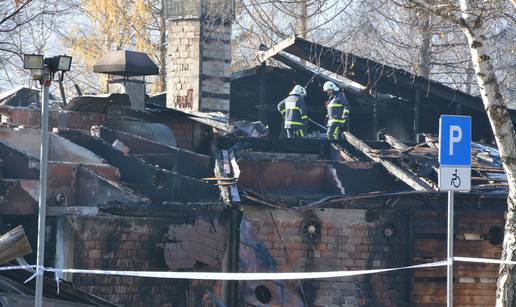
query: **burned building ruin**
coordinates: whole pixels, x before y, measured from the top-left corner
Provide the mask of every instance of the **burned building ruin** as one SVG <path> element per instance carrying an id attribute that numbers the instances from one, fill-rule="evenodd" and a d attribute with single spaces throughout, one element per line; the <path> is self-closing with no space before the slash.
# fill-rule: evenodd
<path id="1" fill-rule="evenodd" d="M 257 66 L 230 74 L 230 9 L 222 16 L 210 16 L 210 7 L 231 6 L 232 1 L 175 1 L 167 1 L 170 22 L 169 53 L 171 64 L 167 92 L 146 98 L 144 108 L 132 102 L 127 92 L 74 97 L 63 109 L 50 111 L 50 137 L 46 256 L 47 267 L 134 271 L 233 272 L 310 272 L 362 270 L 401 267 L 444 260 L 446 255 L 446 195 L 437 191 L 437 121 L 440 114 L 467 114 L 473 117 L 472 192 L 456 194 L 454 245 L 456 256 L 500 258 L 508 184 L 480 99 L 424 78 L 293 36 L 272 48 L 262 47 Z M 87 306 L 357 306 L 444 306 L 446 302 L 446 269 L 439 267 L 328 279 L 269 281 L 208 281 L 65 273 L 58 276 L 65 286 L 58 295 L 53 274 L 47 274 L 45 299 L 64 300 Z M 37 239 L 40 113 L 38 108 L 22 102 L 0 104 L 1 222 L 3 233 L 21 224 L 33 249 Z M 308 85 L 308 113 L 314 120 L 323 122 L 321 83 L 330 79 L 342 86 L 352 105 L 351 127 L 344 141 L 327 142 L 314 127 L 306 139 L 281 138 L 281 118 L 274 107 L 294 84 Z M 498 265 L 457 263 L 454 270 L 455 306 L 484 306 L 494 304 Z M 22 285 L 31 272 L 0 271 L 0 301 L 16 295 L 22 303 L 33 295 L 34 280 Z M 269 128 L 266 137 L 236 132 L 241 121 L 260 121 Z M 35 263 L 35 253 L 24 256 L 27 263 Z"/>

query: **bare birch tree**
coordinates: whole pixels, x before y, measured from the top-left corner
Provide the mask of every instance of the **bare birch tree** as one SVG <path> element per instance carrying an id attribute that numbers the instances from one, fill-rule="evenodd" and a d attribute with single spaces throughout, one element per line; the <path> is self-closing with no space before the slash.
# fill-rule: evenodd
<path id="1" fill-rule="evenodd" d="M 275 1 L 263 0 L 239 0 L 236 4 L 236 13 L 237 17 L 234 23 L 233 53 L 234 57 L 233 65 L 235 69 L 247 67 L 254 61 L 257 46 L 264 44 L 271 46 L 291 35 L 297 34 L 304 38 L 313 39 L 321 43 L 335 43 L 335 37 L 341 37 L 338 33 L 347 32 L 341 19 L 345 17 L 342 13 L 348 8 L 352 0 L 341 1 L 337 0 L 279 0 Z"/>
<path id="2" fill-rule="evenodd" d="M 516 260 L 516 133 L 505 101 L 500 89 L 499 83 L 492 64 L 492 59 L 486 51 L 485 39 L 486 35 L 484 24 L 487 16 L 493 17 L 493 12 L 502 9 L 496 2 L 468 0 L 459 0 L 459 4 L 447 1 L 430 3 L 425 0 L 409 0 L 414 4 L 452 22 L 462 30 L 468 41 L 472 61 L 481 95 L 495 138 L 509 185 L 508 205 L 503 246 L 502 260 L 512 261 Z M 496 306 L 514 306 L 516 302 L 515 298 L 516 292 L 516 266 L 503 263 L 500 267 L 496 301 Z M 505 9 L 512 9 L 506 5 Z"/>

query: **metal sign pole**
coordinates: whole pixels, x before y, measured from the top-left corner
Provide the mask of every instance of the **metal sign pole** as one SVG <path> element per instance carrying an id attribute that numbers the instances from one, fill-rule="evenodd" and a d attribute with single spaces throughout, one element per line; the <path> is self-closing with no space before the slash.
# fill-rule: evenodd
<path id="1" fill-rule="evenodd" d="M 43 280 L 43 271 L 40 270 L 44 265 L 45 231 L 46 219 L 47 176 L 48 168 L 48 148 L 49 142 L 48 137 L 49 116 L 48 105 L 49 95 L 50 77 L 49 72 L 45 73 L 45 68 L 43 68 L 42 96 L 41 107 L 42 112 L 41 127 L 41 140 L 40 157 L 39 200 L 38 233 L 37 248 L 37 267 L 38 273 L 36 277 L 35 307 L 42 307 Z"/>
<path id="2" fill-rule="evenodd" d="M 454 228 L 454 191 L 467 192 L 471 190 L 471 117 L 467 116 L 441 115 L 439 122 L 439 191 L 448 191 L 447 256 L 447 307 L 453 307 L 453 262 Z"/>
<path id="3" fill-rule="evenodd" d="M 453 307 L 453 250 L 454 228 L 454 191 L 448 191 L 448 218 L 447 241 L 447 258 L 448 262 L 447 269 L 447 307 Z"/>

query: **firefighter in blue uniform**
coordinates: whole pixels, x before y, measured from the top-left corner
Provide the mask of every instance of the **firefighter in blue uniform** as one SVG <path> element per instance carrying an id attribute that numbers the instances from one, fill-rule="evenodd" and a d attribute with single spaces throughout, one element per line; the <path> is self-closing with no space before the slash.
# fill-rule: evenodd
<path id="1" fill-rule="evenodd" d="M 305 138 L 305 132 L 306 122 L 308 119 L 305 109 L 306 107 L 304 98 L 306 95 L 306 89 L 300 85 L 296 85 L 292 90 L 287 98 L 286 98 L 279 103 L 277 107 L 279 112 L 281 113 L 284 118 L 284 127 L 286 130 L 288 138 Z"/>
<path id="2" fill-rule="evenodd" d="M 343 139 L 343 132 L 347 130 L 348 118 L 350 111 L 350 106 L 348 101 L 343 93 L 337 85 L 330 81 L 326 81 L 323 86 L 323 90 L 325 91 L 329 98 L 326 105 L 327 109 L 327 116 L 328 120 L 327 125 L 327 136 L 329 140 L 336 140 Z"/>

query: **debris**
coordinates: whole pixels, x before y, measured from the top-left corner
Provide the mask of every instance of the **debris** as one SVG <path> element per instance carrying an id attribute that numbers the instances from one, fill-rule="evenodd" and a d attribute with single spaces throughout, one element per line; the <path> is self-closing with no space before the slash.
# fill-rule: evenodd
<path id="1" fill-rule="evenodd" d="M 234 136 L 239 137 L 245 137 L 260 138 L 264 137 L 268 135 L 268 129 L 260 122 L 238 121 L 232 127 L 232 132 Z"/>
<path id="2" fill-rule="evenodd" d="M 397 178 L 401 180 L 413 188 L 418 191 L 434 191 L 437 189 L 436 186 L 432 186 L 398 166 L 392 162 L 376 156 L 371 154 L 372 148 L 370 147 L 348 132 L 345 132 L 345 136 L 347 141 L 358 150 L 364 153 L 368 157 L 372 160 L 379 163 L 383 165 L 387 171 Z"/>
<path id="3" fill-rule="evenodd" d="M 129 153 L 129 147 L 119 140 L 117 139 L 113 142 L 112 146 L 117 149 L 124 153 L 126 155 L 130 154 Z"/>

